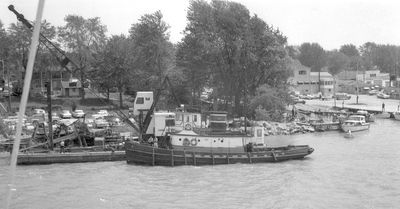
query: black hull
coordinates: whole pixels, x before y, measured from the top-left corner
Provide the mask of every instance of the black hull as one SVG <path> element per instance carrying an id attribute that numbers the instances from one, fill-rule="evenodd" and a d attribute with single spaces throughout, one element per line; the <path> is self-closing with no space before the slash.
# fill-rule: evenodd
<path id="1" fill-rule="evenodd" d="M 240 163 L 244 164 L 253 163 L 264 163 L 277 162 L 296 159 L 301 159 L 313 152 L 313 148 L 311 148 L 307 145 L 282 147 L 274 148 L 269 148 L 255 152 L 227 153 L 198 152 L 194 151 L 171 150 L 160 148 L 155 148 L 147 145 L 129 142 L 125 144 L 126 158 L 128 164 L 136 164 L 158 166 L 171 166 L 192 165 L 196 166 L 207 165 L 212 165 L 233 164 Z"/>
<path id="2" fill-rule="evenodd" d="M 19 154 L 17 160 L 17 165 L 28 165 L 41 164 L 64 163 L 80 163 L 91 162 L 114 161 L 122 161 L 126 159 L 124 151 L 117 151 L 113 152 L 105 151 L 100 152 L 84 152 L 66 153 L 60 154 L 62 153 L 37 153 Z"/>

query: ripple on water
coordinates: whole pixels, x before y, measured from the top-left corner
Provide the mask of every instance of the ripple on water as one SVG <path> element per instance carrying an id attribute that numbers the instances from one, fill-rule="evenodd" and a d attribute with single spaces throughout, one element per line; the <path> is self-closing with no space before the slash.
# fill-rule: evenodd
<path id="1" fill-rule="evenodd" d="M 110 162 L 75 164 L 60 164 L 37 166 L 18 166 L 16 173 L 16 189 L 12 204 L 14 208 L 73 208 L 227 208 L 306 208 L 314 209 L 333 208 L 397 208 L 400 204 L 400 155 L 399 148 L 400 122 L 387 120 L 377 120 L 367 132 L 354 133 L 354 138 L 350 140 L 344 138 L 342 133 L 331 132 L 279 137 L 266 137 L 267 144 L 279 146 L 289 144 L 310 144 L 316 151 L 305 159 L 280 163 L 260 164 L 245 164 L 193 167 L 195 166 L 169 167 L 152 167 L 128 165 L 124 162 Z M 5 189 L 8 179 L 7 166 L 0 166 L 0 186 Z M 5 197 L 5 191 L 1 190 L 0 196 Z"/>

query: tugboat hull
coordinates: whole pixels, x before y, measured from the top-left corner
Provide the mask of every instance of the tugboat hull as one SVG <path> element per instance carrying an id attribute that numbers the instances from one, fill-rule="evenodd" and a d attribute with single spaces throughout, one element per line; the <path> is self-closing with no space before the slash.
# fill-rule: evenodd
<path id="1" fill-rule="evenodd" d="M 234 153 L 208 152 L 197 152 L 193 150 L 188 151 L 184 150 L 179 150 L 159 148 L 155 148 L 146 144 L 141 144 L 134 142 L 127 142 L 125 145 L 127 164 L 137 164 L 157 166 L 169 166 L 192 165 L 196 166 L 205 165 L 217 165 L 226 164 L 245 163 L 243 164 L 252 163 L 264 163 L 285 161 L 286 160 L 301 159 L 310 154 L 315 150 L 307 145 L 292 146 L 272 148 L 255 149 L 254 152 L 238 152 Z"/>

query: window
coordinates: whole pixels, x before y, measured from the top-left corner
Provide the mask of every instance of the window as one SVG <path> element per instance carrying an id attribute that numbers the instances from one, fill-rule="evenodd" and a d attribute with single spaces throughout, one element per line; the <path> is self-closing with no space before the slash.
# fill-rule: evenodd
<path id="1" fill-rule="evenodd" d="M 195 122 L 197 122 L 197 115 L 192 116 L 194 117 L 193 120 Z"/>
<path id="2" fill-rule="evenodd" d="M 261 129 L 257 129 L 257 137 L 262 137 L 262 130 Z"/>
<path id="3" fill-rule="evenodd" d="M 177 114 L 176 117 L 176 121 L 181 121 L 182 116 L 180 115 L 182 114 Z"/>
<path id="4" fill-rule="evenodd" d="M 376 74 L 370 74 L 370 77 L 376 77 Z"/>
<path id="5" fill-rule="evenodd" d="M 186 122 L 190 122 L 190 119 L 188 115 L 186 118 Z"/>
<path id="6" fill-rule="evenodd" d="M 144 104 L 144 98 L 142 97 L 138 97 L 140 98 L 137 98 L 136 104 Z"/>
<path id="7" fill-rule="evenodd" d="M 300 72 L 299 70 L 299 75 L 306 75 L 307 74 L 306 71 L 302 70 Z"/>
<path id="8" fill-rule="evenodd" d="M 148 101 L 150 100 L 150 97 L 147 97 L 145 98 L 147 102 Z"/>
<path id="9" fill-rule="evenodd" d="M 166 126 L 175 126 L 175 121 L 176 120 L 172 119 L 167 118 L 166 120 L 165 118 L 165 122 Z"/>

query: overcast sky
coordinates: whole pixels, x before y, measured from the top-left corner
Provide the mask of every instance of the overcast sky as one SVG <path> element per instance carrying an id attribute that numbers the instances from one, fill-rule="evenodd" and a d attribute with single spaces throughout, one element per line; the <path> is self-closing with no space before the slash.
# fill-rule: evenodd
<path id="1" fill-rule="evenodd" d="M 325 50 L 336 49 L 342 45 L 351 43 L 359 46 L 368 41 L 383 44 L 393 44 L 400 45 L 400 1 L 390 0 L 236 0 L 248 8 L 251 14 L 256 14 L 269 24 L 280 29 L 287 37 L 289 45 L 299 45 L 304 42 L 318 42 Z M 59 0 L 47 0 L 45 4 L 44 19 L 57 26 L 64 25 L 64 17 L 68 14 L 77 14 L 86 18 L 99 16 L 108 29 L 108 35 L 115 34 L 127 34 L 132 23 L 136 23 L 142 14 L 152 13 L 160 9 L 166 21 L 170 26 L 170 33 L 171 41 L 175 43 L 181 40 L 186 23 L 186 14 L 189 1 L 185 0 Z M 34 20 L 37 6 L 37 0 L 0 0 L 0 19 L 7 28 L 10 23 L 17 21 L 15 15 L 8 10 L 7 6 L 11 4 L 29 20 Z"/>

